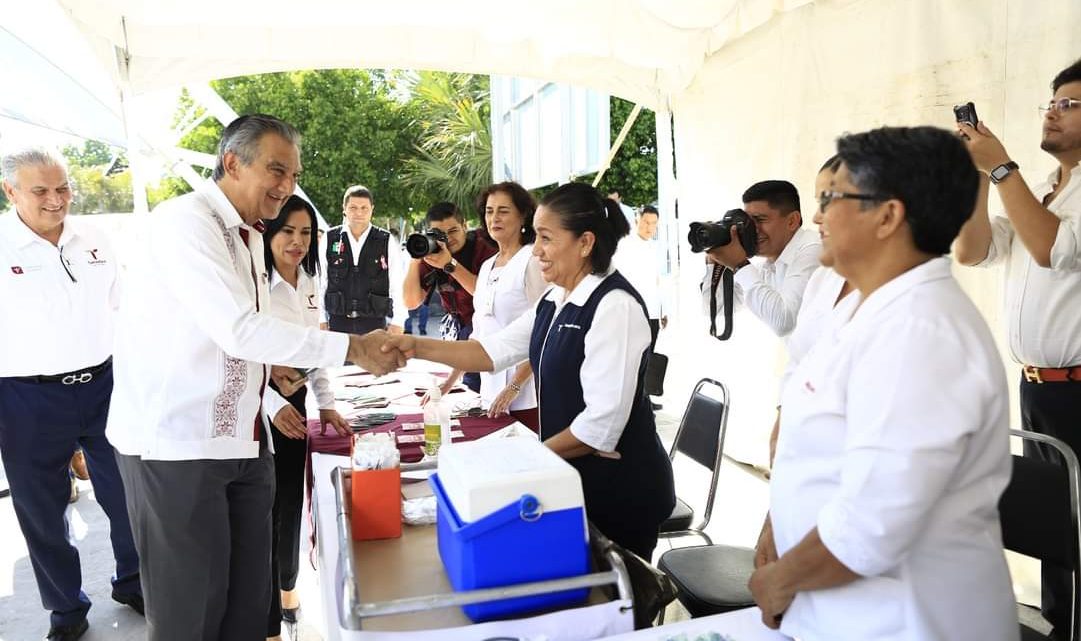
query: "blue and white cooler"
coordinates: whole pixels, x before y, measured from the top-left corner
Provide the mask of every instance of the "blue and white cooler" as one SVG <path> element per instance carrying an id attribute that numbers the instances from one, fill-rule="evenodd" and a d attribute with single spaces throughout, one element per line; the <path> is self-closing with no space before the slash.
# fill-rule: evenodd
<path id="1" fill-rule="evenodd" d="M 589 572 L 588 533 L 581 481 L 577 471 L 533 436 L 484 439 L 445 447 L 439 452 L 438 471 L 429 478 L 438 502 L 437 531 L 439 552 L 452 586 L 459 591 L 503 586 L 582 575 Z M 538 610 L 582 603 L 588 595 L 588 589 L 576 589 L 541 595 L 514 598 L 462 607 L 466 615 L 475 622 Z"/>

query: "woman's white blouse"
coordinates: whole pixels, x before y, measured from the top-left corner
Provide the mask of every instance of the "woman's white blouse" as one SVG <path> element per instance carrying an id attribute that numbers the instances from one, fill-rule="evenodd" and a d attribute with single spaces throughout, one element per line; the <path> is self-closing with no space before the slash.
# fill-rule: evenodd
<path id="1" fill-rule="evenodd" d="M 283 278 L 273 266 L 269 266 L 270 278 L 270 313 L 277 318 L 299 325 L 318 328 L 323 319 L 323 308 L 318 279 L 307 274 L 303 268 L 298 268 L 297 288 L 295 288 Z M 326 372 L 322 369 L 315 369 L 309 378 L 319 409 L 333 409 L 335 405 L 333 392 Z M 268 386 L 264 391 L 263 406 L 268 420 L 272 422 L 278 411 L 289 403 L 279 394 Z"/>
<path id="2" fill-rule="evenodd" d="M 822 542 L 839 561 L 862 577 L 838 588 L 800 592 L 782 618 L 781 632 L 807 641 L 828 640 L 1012 641 L 1018 639 L 1017 611 L 1002 547 L 997 503 L 1010 478 L 1008 392 L 1003 364 L 985 321 L 951 275 L 949 258 L 936 258 L 906 272 L 871 293 L 852 314 L 834 314 L 824 332 L 788 379 L 782 398 L 781 426 L 771 481 L 770 512 L 778 553 L 785 554 L 817 526 Z"/>
<path id="3" fill-rule="evenodd" d="M 533 307 L 547 286 L 542 279 L 536 259 L 532 257 L 533 244 L 524 246 L 502 267 L 494 266 L 498 254 L 487 259 L 479 270 L 474 296 L 473 337 L 478 338 L 496 333 Z M 490 406 L 497 396 L 512 381 L 517 364 L 494 372 L 481 372 L 481 395 L 485 407 Z M 515 410 L 531 409 L 537 406 L 534 378 L 530 376 L 508 409 Z"/>
<path id="4" fill-rule="evenodd" d="M 649 347 L 651 335 L 645 312 L 640 304 L 628 293 L 622 290 L 612 290 L 599 302 L 592 324 L 584 338 L 585 357 L 581 369 L 581 379 L 585 408 L 570 424 L 571 433 L 580 441 L 600 452 L 614 452 L 630 415 L 636 391 L 637 377 L 643 354 Z M 537 307 L 532 307 L 498 333 L 477 339 L 490 357 L 496 370 L 504 369 L 527 358 Z M 541 297 L 556 303 L 556 316 L 566 303 L 582 306 L 597 287 L 611 272 L 602 275 L 589 274 L 569 293 L 561 287 L 553 286 Z M 538 399 L 544 399 L 543 384 L 538 390 Z M 560 431 L 569 426 L 550 426 L 552 431 Z M 558 354 L 546 354 L 546 358 L 558 357 Z M 543 410 L 539 418 L 543 426 Z"/>

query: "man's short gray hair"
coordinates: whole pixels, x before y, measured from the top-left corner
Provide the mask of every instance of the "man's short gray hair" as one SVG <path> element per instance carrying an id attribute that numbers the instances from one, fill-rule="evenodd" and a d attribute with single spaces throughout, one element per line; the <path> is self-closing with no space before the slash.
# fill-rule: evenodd
<path id="1" fill-rule="evenodd" d="M 17 187 L 17 173 L 19 169 L 29 166 L 52 166 L 59 167 L 67 171 L 66 161 L 53 150 L 43 147 L 34 146 L 16 149 L 4 154 L 0 160 L 0 170 L 4 179 L 14 187 Z"/>
<path id="2" fill-rule="evenodd" d="M 244 165 L 250 166 L 256 159 L 260 139 L 266 134 L 271 133 L 278 135 L 290 143 L 299 146 L 302 136 L 295 127 L 276 117 L 262 114 L 239 116 L 226 127 L 219 144 L 216 163 L 212 176 L 213 181 L 219 181 L 225 174 L 224 157 L 227 152 L 234 152 Z"/>

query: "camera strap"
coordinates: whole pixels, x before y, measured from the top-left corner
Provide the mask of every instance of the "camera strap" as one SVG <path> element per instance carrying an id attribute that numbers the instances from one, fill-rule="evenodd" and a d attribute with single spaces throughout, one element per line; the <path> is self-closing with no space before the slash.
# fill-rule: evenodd
<path id="1" fill-rule="evenodd" d="M 734 272 L 726 267 L 714 264 L 711 278 L 710 291 L 710 335 L 722 341 L 729 339 L 732 333 L 733 325 L 732 321 L 734 290 Z M 721 282 L 724 317 L 725 324 L 723 333 L 718 336 L 716 326 L 717 304 L 717 283 Z"/>

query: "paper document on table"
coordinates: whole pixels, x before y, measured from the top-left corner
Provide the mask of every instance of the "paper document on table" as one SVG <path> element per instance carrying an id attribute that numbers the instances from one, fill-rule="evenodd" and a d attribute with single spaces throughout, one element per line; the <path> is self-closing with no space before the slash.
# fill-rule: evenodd
<path id="1" fill-rule="evenodd" d="M 610 637 L 609 641 L 790 641 L 789 637 L 766 627 L 761 620 L 762 613 L 756 606 L 722 614 L 703 617 Z"/>

